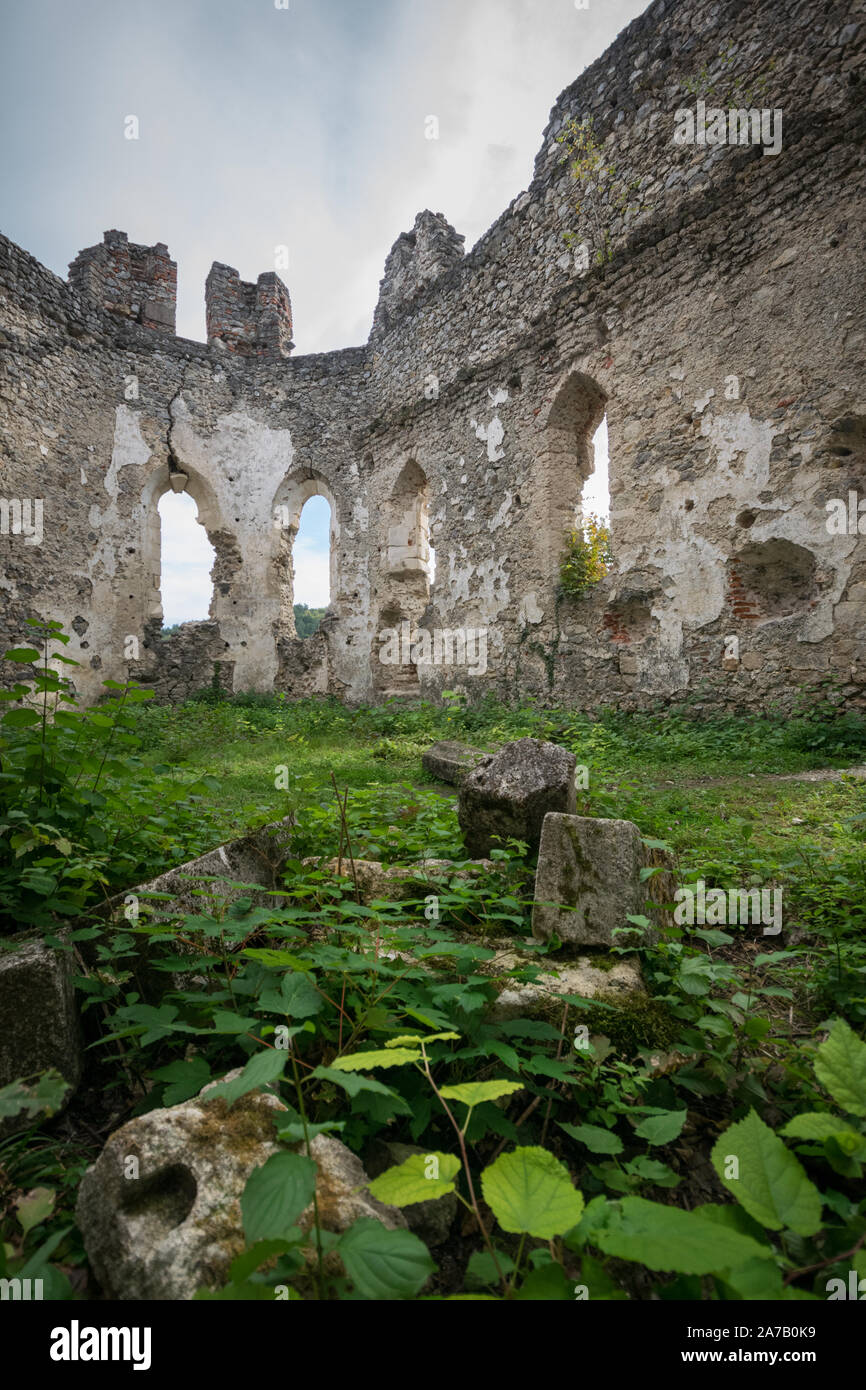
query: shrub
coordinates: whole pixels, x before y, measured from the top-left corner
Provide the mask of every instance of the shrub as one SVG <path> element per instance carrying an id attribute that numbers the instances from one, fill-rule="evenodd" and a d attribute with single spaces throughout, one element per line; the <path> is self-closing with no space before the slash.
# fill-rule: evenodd
<path id="1" fill-rule="evenodd" d="M 563 595 L 574 598 L 579 597 L 607 574 L 612 559 L 609 528 L 602 519 L 590 514 L 582 518 L 580 525 L 574 528 L 568 533 L 560 565 L 560 588 Z"/>

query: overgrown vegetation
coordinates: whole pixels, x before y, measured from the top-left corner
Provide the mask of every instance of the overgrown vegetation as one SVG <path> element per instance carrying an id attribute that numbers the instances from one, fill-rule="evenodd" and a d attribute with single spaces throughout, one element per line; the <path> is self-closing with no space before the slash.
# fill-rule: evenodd
<path id="1" fill-rule="evenodd" d="M 560 562 L 560 592 L 568 598 L 579 598 L 608 573 L 612 559 L 610 529 L 602 519 L 591 514 L 582 517 L 579 525 L 569 530 Z"/>
<path id="2" fill-rule="evenodd" d="M 313 635 L 318 629 L 327 610 L 326 608 L 311 608 L 302 603 L 294 604 L 294 614 L 297 637 L 301 640 Z"/>
<path id="3" fill-rule="evenodd" d="M 9 706 L 0 720 L 0 935 L 30 927 L 49 928 L 127 885 L 157 872 L 167 863 L 180 862 L 216 832 L 204 798 L 216 792 L 216 782 L 204 776 L 178 780 L 165 762 L 146 763 L 138 754 L 140 743 L 134 732 L 134 709 L 153 695 L 135 685 L 106 681 L 107 699 L 97 708 L 79 709 L 69 677 L 57 670 L 78 665 L 62 651 L 69 640 L 58 622 L 30 620 L 31 639 L 40 645 L 15 647 L 4 658 L 34 673 L 0 693 L 0 699 Z"/>
<path id="4" fill-rule="evenodd" d="M 233 1261 L 226 1287 L 201 1296 L 227 1298 L 763 1299 L 824 1299 L 866 1268 L 866 1136 L 866 853 L 866 782 L 851 777 L 807 783 L 766 777 L 865 758 L 865 721 L 811 705 L 794 718 L 696 720 L 687 710 L 630 715 L 449 702 L 346 710 L 335 702 L 252 697 L 160 709 L 115 688 L 99 711 L 78 711 L 49 663 L 58 628 L 40 631 L 39 675 L 12 692 L 10 713 L 35 716 L 3 723 L 4 911 L 50 929 L 72 918 L 66 948 L 80 950 L 79 978 L 89 1058 L 85 1080 L 67 1112 L 57 1115 L 65 1084 L 56 1076 L 30 1077 L 0 1092 L 0 1114 L 27 1116 L 28 1129 L 0 1144 L 4 1275 L 46 1278 L 46 1297 L 95 1295 L 73 1214 L 76 1185 L 108 1135 L 133 1114 L 181 1102 L 240 1066 L 243 1073 L 214 1095 L 229 1107 L 260 1086 L 277 1088 L 287 1108 L 276 1119 L 283 1150 L 251 1175 L 242 1205 L 247 1250 Z M 493 1009 L 502 985 L 519 990 L 571 960 L 558 941 L 541 947 L 530 938 L 531 860 L 515 841 L 496 851 L 491 873 L 467 879 L 453 796 L 425 782 L 419 753 L 443 735 L 490 747 L 529 734 L 568 746 L 590 773 L 579 812 L 635 820 L 649 843 L 673 850 L 681 883 L 784 885 L 785 936 L 765 939 L 753 929 L 669 926 L 651 943 L 643 917 L 625 921 L 616 947 L 595 962 L 638 961 L 647 991 L 624 1000 L 567 995 L 516 1018 Z M 89 925 L 80 909 L 114 883 L 144 878 L 158 831 L 197 848 L 293 810 L 299 823 L 279 893 L 228 896 L 222 910 L 151 917 Z M 300 1219 L 311 1205 L 315 1172 L 305 1148 L 317 1133 L 335 1133 L 363 1160 L 383 1138 L 418 1150 L 371 1182 L 378 1199 L 402 1207 L 456 1197 L 465 1215 L 443 1248 L 366 1218 L 339 1236 Z M 409 865 L 434 856 L 453 866 L 418 878 L 407 901 L 360 901 L 350 859 Z M 142 840 L 130 831 L 123 865 L 90 822 L 108 819 L 80 789 L 119 800 L 129 785 Z M 170 805 L 183 827 L 150 826 L 143 809 L 163 781 L 181 793 Z M 58 879 L 41 893 L 11 872 L 19 848 L 26 871 Z M 207 770 L 213 781 L 212 821 L 190 793 Z M 99 861 L 95 880 L 62 872 L 86 853 Z M 45 719 L 46 700 L 74 719 Z"/>

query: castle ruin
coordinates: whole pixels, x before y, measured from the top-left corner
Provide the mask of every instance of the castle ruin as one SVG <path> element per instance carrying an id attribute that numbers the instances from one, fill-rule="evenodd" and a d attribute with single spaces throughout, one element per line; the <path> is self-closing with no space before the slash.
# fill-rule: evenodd
<path id="1" fill-rule="evenodd" d="M 104 680 L 133 677 L 175 700 L 218 679 L 227 690 L 334 695 L 353 704 L 397 693 L 436 698 L 444 689 L 624 710 L 684 701 L 712 710 L 791 710 L 801 691 L 831 690 L 840 706 L 866 708 L 866 299 L 863 295 L 866 27 L 847 4 L 802 0 L 656 0 L 555 103 L 529 186 L 471 251 L 441 214 L 423 211 L 390 250 L 368 344 L 330 353 L 293 357 L 290 292 L 273 271 L 248 284 L 217 262 L 206 279 L 207 344 L 175 336 L 176 267 L 165 245 L 139 246 L 114 229 L 74 259 L 65 283 L 4 237 L 0 239 L 0 648 L 19 643 L 27 616 L 62 620 L 81 697 L 98 699 Z M 211 617 L 161 639 L 159 498 L 169 490 L 191 493 L 216 554 Z M 608 417 L 613 564 L 608 575 L 581 598 L 561 593 L 559 559 L 593 461 L 592 436 Z M 304 502 L 317 494 L 331 505 L 331 603 L 318 633 L 299 641 L 293 619 L 292 548 Z M 712 139 L 715 109 L 779 112 L 784 132 L 776 152 L 747 125 Z M 567 151 L 573 130 L 591 130 L 609 172 L 579 189 Z M 382 632 L 431 633 L 388 664 L 382 662 Z M 485 661 L 468 663 L 461 634 L 485 633 Z M 686 108 L 697 117 L 692 141 L 675 115 Z"/>

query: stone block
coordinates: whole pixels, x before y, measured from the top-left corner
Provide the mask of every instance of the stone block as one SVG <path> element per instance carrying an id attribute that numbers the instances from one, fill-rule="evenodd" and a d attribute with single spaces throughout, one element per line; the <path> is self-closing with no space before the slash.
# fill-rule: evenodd
<path id="1" fill-rule="evenodd" d="M 208 1097 L 209 1085 L 196 1099 L 134 1118 L 111 1135 L 96 1163 L 89 1168 L 80 1183 L 76 1215 L 90 1262 L 108 1298 L 120 1300 L 191 1300 L 200 1287 L 218 1288 L 228 1280 L 231 1262 L 245 1247 L 240 1200 L 250 1174 L 280 1150 L 274 1121 L 285 1108 L 276 1096 L 264 1090 L 246 1094 L 229 1109 L 223 1097 Z M 323 1229 L 341 1233 L 360 1217 L 374 1217 L 390 1229 L 407 1227 L 402 1212 L 379 1203 L 363 1190 L 369 1180 L 358 1158 L 341 1141 L 319 1134 L 311 1141 L 311 1154 L 318 1167 L 317 1198 Z M 313 1223 L 312 1203 L 297 1222 L 306 1233 Z"/>
<path id="2" fill-rule="evenodd" d="M 532 922 L 533 936 L 545 941 L 555 933 L 562 941 L 590 946 L 610 946 L 617 943 L 612 933 L 618 928 L 628 928 L 628 915 L 645 915 L 658 922 L 661 917 L 654 904 L 672 901 L 674 886 L 670 864 L 663 852 L 645 850 L 638 827 L 630 821 L 551 814 L 545 818 L 539 854 Z M 641 870 L 654 861 L 664 872 L 642 883 Z"/>
<path id="3" fill-rule="evenodd" d="M 429 775 L 442 782 L 459 786 L 468 774 L 486 755 L 481 751 L 455 741 L 446 740 L 438 742 L 425 751 L 422 757 L 422 766 Z"/>
<path id="4" fill-rule="evenodd" d="M 83 1067 L 79 1016 L 73 982 L 75 968 L 72 952 L 47 947 L 40 941 L 29 940 L 0 953 L 0 1088 L 21 1079 L 32 1078 L 50 1068 L 57 1069 L 73 1089 L 79 1084 Z M 0 1134 L 7 1135 L 33 1122 L 26 1114 L 0 1122 Z"/>
<path id="5" fill-rule="evenodd" d="M 488 857 L 497 840 L 514 838 L 527 842 L 532 852 L 539 846 L 544 818 L 550 812 L 572 813 L 576 810 L 575 757 L 565 749 L 552 743 L 526 738 L 508 744 L 498 752 L 485 758 L 465 777 L 460 790 L 458 817 L 468 854 L 474 858 Z"/>

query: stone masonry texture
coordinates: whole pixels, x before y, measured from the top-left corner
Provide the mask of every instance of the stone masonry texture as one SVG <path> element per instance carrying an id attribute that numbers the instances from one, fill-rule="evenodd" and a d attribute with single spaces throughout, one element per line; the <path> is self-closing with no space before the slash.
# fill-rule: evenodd
<path id="1" fill-rule="evenodd" d="M 470 252 L 442 214 L 424 210 L 391 249 L 368 344 L 330 353 L 293 357 L 290 292 L 272 270 L 249 285 L 219 262 L 207 278 L 207 345 L 174 336 L 175 267 L 165 245 L 139 246 L 115 229 L 73 261 L 67 283 L 0 237 L 0 644 L 18 644 L 27 616 L 58 618 L 73 635 L 74 682 L 85 701 L 100 697 L 103 680 L 133 676 L 173 699 L 216 681 L 227 690 L 333 694 L 349 702 L 449 690 L 629 709 L 684 702 L 699 710 L 792 710 L 803 693 L 829 687 L 842 708 L 866 707 L 866 303 L 863 288 L 866 24 L 837 0 L 656 0 L 555 102 L 529 185 Z M 161 638 L 159 499 L 182 473 L 216 553 L 211 617 Z M 608 417 L 613 567 L 583 598 L 563 597 L 558 584 L 561 550 L 592 463 L 591 438 Z M 303 504 L 314 494 L 332 506 L 331 607 L 318 633 L 301 642 L 294 631 L 291 550 Z M 676 112 L 701 102 L 782 112 L 782 145 L 675 143 Z M 610 174 L 581 192 L 559 137 L 589 118 Z M 383 633 L 430 634 L 383 663 Z M 845 500 L 845 529 L 829 530 L 827 506 Z M 467 660 L 471 636 L 483 634 L 485 659 Z M 42 502 L 42 537 L 25 524 Z"/>

